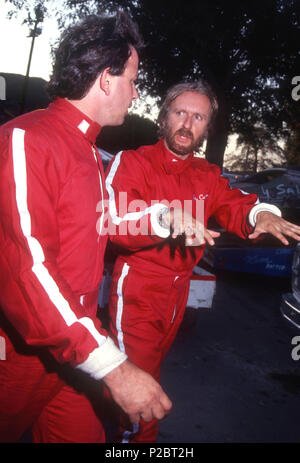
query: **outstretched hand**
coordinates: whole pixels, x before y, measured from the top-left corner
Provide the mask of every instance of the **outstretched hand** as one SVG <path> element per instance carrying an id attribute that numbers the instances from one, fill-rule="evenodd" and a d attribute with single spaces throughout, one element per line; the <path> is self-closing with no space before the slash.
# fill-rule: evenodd
<path id="1" fill-rule="evenodd" d="M 264 233 L 268 233 L 274 236 L 280 240 L 283 244 L 288 245 L 289 243 L 285 236 L 291 237 L 297 241 L 300 241 L 300 226 L 294 224 L 268 211 L 262 211 L 257 214 L 256 225 L 254 231 L 247 237 L 250 239 L 255 239 Z"/>

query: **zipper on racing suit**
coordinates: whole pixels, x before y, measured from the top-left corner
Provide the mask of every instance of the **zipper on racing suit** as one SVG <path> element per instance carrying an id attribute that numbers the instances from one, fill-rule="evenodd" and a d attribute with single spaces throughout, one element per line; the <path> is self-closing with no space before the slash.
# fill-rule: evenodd
<path id="1" fill-rule="evenodd" d="M 104 198 L 103 185 L 101 173 L 101 169 L 99 164 L 99 160 L 97 155 L 95 147 L 92 144 L 92 149 L 94 157 L 98 167 L 100 185 L 101 193 L 102 209 L 102 213 L 100 223 L 99 232 L 99 236 L 101 235 L 104 219 Z"/>

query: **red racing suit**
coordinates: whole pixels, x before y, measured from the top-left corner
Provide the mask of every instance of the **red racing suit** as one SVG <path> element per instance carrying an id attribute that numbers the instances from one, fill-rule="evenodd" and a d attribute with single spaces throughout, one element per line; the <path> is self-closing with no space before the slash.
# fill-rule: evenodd
<path id="1" fill-rule="evenodd" d="M 0 178 L 1 184 L 0 207 L 0 239 L 1 243 L 0 264 L 1 281 L 0 302 L 1 325 L 0 332 L 0 438 L 9 441 L 18 439 L 26 427 L 32 425 L 41 415 L 44 408 L 62 387 L 63 383 L 47 374 L 47 367 L 40 359 L 46 348 L 59 364 L 69 364 L 98 380 L 125 360 L 126 356 L 117 349 L 96 316 L 99 287 L 102 277 L 104 252 L 106 245 L 106 238 L 102 233 L 105 193 L 102 163 L 94 144 L 101 127 L 64 99 L 57 99 L 45 110 L 35 111 L 20 117 L 2 126 L 0 130 Z M 74 435 L 65 439 L 87 439 L 78 435 Z M 64 428 L 63 418 L 59 417 L 60 425 Z M 76 410 L 76 399 L 70 408 Z M 60 441 L 64 437 L 58 436 L 53 440 Z M 99 434 L 99 428 L 91 438 Z M 83 420 L 82 427 L 88 422 Z"/>
<path id="2" fill-rule="evenodd" d="M 230 188 L 227 180 L 221 177 L 219 168 L 191 154 L 187 159 L 182 160 L 174 156 L 165 146 L 164 141 L 160 140 L 155 146 L 144 146 L 135 151 L 120 152 L 112 161 L 106 175 L 106 185 L 109 195 L 109 207 L 111 219 L 110 239 L 118 248 L 118 256 L 114 269 L 110 294 L 110 305 L 111 333 L 120 349 L 125 352 L 133 363 L 150 373 L 159 381 L 161 363 L 173 341 L 183 317 L 189 290 L 189 277 L 204 252 L 204 246 L 190 247 L 183 246 L 180 239 L 174 241 L 168 237 L 169 232 L 161 228 L 157 220 L 157 213 L 163 204 L 188 209 L 194 217 L 203 221 L 205 228 L 209 217 L 213 216 L 223 228 L 240 236 L 246 238 L 253 228 L 248 221 L 249 211 L 258 203 L 256 195 L 243 193 L 239 190 Z M 121 430 L 123 441 L 142 442 L 154 442 L 157 431 L 157 422 L 148 423 L 140 422 L 139 431 L 134 434 L 122 423 Z"/>

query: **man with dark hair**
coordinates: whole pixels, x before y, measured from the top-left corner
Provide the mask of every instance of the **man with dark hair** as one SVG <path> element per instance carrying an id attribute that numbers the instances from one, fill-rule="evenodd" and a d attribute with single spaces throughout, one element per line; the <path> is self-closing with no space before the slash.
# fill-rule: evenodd
<path id="1" fill-rule="evenodd" d="M 143 47 L 143 42 L 136 25 L 124 12 L 118 12 L 115 18 L 111 17 L 103 18 L 96 15 L 92 15 L 86 18 L 83 27 L 82 23 L 76 24 L 62 34 L 60 45 L 56 51 L 52 75 L 48 87 L 48 92 L 52 99 L 59 97 L 75 100 L 83 98 L 103 70 L 109 68 L 110 75 L 119 76 L 124 72 L 126 64 L 134 48 L 138 54 Z"/>
<path id="2" fill-rule="evenodd" d="M 0 229 L 1 246 L 0 261 L 1 284 L 0 299 L 1 312 L 0 347 L 0 442 L 18 441 L 26 429 L 31 428 L 33 442 L 105 442 L 104 429 L 87 394 L 86 384 L 92 382 L 101 393 L 102 381 L 108 388 L 113 398 L 129 417 L 132 423 L 138 423 L 140 419 L 162 418 L 171 407 L 171 403 L 158 384 L 152 377 L 129 362 L 126 354 L 120 351 L 109 337 L 96 316 L 99 287 L 102 276 L 106 237 L 103 232 L 105 191 L 102 163 L 95 146 L 95 139 L 102 126 L 122 124 L 129 107 L 138 96 L 135 85 L 138 69 L 138 55 L 142 42 L 135 25 L 124 12 L 111 17 L 92 16 L 67 30 L 57 51 L 53 75 L 49 84 L 49 93 L 54 100 L 47 109 L 26 114 L 2 126 L 0 132 L 0 169 L 1 185 L 0 206 L 1 210 Z"/>
<path id="3" fill-rule="evenodd" d="M 281 219 L 279 209 L 272 205 L 260 203 L 255 194 L 247 194 L 237 189 L 230 189 L 227 180 L 221 177 L 219 168 L 194 155 L 194 151 L 200 146 L 218 107 L 217 100 L 207 83 L 201 81 L 194 83 L 183 83 L 170 88 L 158 117 L 161 139 L 154 146 L 143 146 L 135 151 L 120 152 L 111 163 L 107 173 L 106 184 L 109 195 L 111 241 L 118 246 L 118 257 L 114 268 L 110 293 L 110 329 L 115 342 L 133 363 L 151 374 L 159 381 L 161 364 L 175 337 L 183 317 L 189 290 L 189 280 L 193 269 L 203 254 L 206 240 L 211 246 L 219 234 L 206 228 L 209 217 L 214 216 L 223 228 L 242 237 L 252 239 L 266 232 L 271 233 L 284 243 L 288 244 L 284 234 L 300 241 L 300 227 Z M 132 429 L 125 417 L 120 417 L 120 426 L 118 440 L 125 442 L 155 442 L 158 427 L 158 421 L 141 422 Z"/>

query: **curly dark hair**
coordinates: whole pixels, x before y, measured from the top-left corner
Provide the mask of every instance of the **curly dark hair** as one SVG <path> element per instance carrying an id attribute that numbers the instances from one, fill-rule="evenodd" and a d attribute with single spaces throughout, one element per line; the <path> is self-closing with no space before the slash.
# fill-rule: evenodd
<path id="1" fill-rule="evenodd" d="M 125 69 L 126 63 L 131 53 L 131 47 L 135 48 L 138 54 L 144 45 L 137 26 L 125 12 L 119 11 L 113 16 L 104 16 L 90 15 L 80 22 L 68 28 L 62 35 L 60 43 L 54 55 L 53 73 L 47 86 L 48 93 L 51 99 L 58 97 L 73 99 L 82 99 L 100 74 L 108 66 L 112 75 L 121 75 Z"/>

